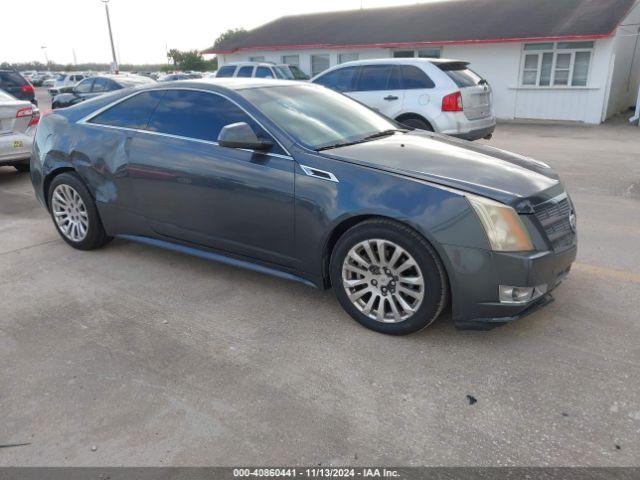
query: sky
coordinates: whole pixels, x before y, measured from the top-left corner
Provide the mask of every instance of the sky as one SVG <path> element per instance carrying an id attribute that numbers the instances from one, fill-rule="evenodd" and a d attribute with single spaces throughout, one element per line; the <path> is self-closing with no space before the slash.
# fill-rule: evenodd
<path id="1" fill-rule="evenodd" d="M 202 50 L 212 45 L 219 34 L 228 29 L 242 27 L 250 29 L 285 15 L 364 8 L 421 3 L 408 0 L 226 0 L 110 0 L 109 7 L 118 63 L 166 63 L 166 48 Z M 0 30 L 0 62 L 45 61 L 45 53 L 49 60 L 65 64 L 74 62 L 74 50 L 77 63 L 93 62 L 108 63 L 112 61 L 104 5 L 101 0 L 29 0 L 28 2 L 10 1 L 2 6 L 2 17 L 13 21 L 3 21 Z"/>

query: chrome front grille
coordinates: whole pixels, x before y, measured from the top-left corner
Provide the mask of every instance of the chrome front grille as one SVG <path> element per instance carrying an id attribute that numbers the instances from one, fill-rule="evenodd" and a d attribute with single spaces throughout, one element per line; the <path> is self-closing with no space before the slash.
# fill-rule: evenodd
<path id="1" fill-rule="evenodd" d="M 554 251 L 560 251 L 575 245 L 577 237 L 574 227 L 572 227 L 571 217 L 573 213 L 572 205 L 567 195 L 565 194 L 538 205 L 535 209 L 535 215 Z"/>

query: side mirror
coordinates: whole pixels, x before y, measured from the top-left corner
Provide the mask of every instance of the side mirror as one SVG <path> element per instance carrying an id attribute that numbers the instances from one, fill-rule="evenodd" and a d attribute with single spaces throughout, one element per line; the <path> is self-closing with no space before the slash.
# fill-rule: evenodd
<path id="1" fill-rule="evenodd" d="M 221 146 L 231 148 L 241 148 L 257 150 L 266 150 L 272 147 L 272 142 L 259 139 L 251 127 L 245 122 L 239 122 L 224 126 L 221 130 L 218 137 L 218 144 Z"/>

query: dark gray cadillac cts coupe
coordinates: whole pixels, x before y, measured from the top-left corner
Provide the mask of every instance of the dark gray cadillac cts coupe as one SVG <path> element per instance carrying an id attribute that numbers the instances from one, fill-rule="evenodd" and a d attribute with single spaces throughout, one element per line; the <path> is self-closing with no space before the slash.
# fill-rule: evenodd
<path id="1" fill-rule="evenodd" d="M 576 254 L 575 212 L 563 185 L 547 165 L 516 154 L 418 130 L 408 130 L 351 99 L 323 87 L 304 83 L 248 79 L 218 79 L 175 82 L 121 91 L 43 116 L 38 128 L 31 163 L 32 180 L 37 197 L 48 210 L 60 235 L 72 247 L 85 250 L 101 247 L 116 236 L 245 267 L 323 288 L 332 287 L 345 310 L 362 325 L 385 334 L 407 334 L 431 324 L 449 305 L 456 327 L 486 329 L 521 317 L 552 301 L 550 294 L 568 272 Z"/>

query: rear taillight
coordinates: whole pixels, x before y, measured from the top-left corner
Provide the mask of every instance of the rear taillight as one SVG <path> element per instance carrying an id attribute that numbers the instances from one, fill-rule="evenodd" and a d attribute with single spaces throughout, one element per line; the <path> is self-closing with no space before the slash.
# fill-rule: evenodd
<path id="1" fill-rule="evenodd" d="M 21 91 L 24 93 L 34 93 L 34 87 L 31 85 L 24 85 L 21 87 Z"/>
<path id="2" fill-rule="evenodd" d="M 40 117 L 40 113 L 38 112 L 34 112 L 32 117 L 28 125 L 29 127 L 34 126 L 35 126 L 39 123 Z"/>
<path id="3" fill-rule="evenodd" d="M 33 112 L 33 111 L 32 107 L 26 107 L 19 109 L 16 114 L 16 118 L 21 118 L 25 117 L 32 116 Z"/>
<path id="4" fill-rule="evenodd" d="M 462 98 L 461 92 L 458 91 L 448 95 L 444 96 L 442 100 L 442 111 L 453 112 L 459 112 L 463 111 L 463 107 Z"/>

